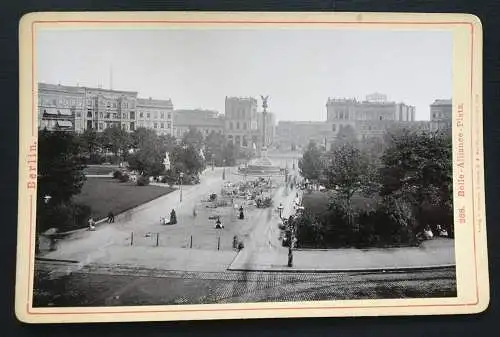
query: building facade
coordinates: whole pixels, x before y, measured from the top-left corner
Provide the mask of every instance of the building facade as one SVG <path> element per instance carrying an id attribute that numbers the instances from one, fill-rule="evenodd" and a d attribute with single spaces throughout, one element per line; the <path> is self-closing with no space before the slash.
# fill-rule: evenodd
<path id="1" fill-rule="evenodd" d="M 255 147 L 259 151 L 263 144 L 263 135 L 264 121 L 262 111 L 259 111 L 257 98 L 252 97 L 225 97 L 225 131 L 226 139 L 242 147 L 249 148 Z M 265 145 L 268 146 L 273 143 L 275 132 L 275 115 L 271 112 L 267 112 L 265 122 L 266 135 L 265 136 Z"/>
<path id="2" fill-rule="evenodd" d="M 431 131 L 435 131 L 442 130 L 451 131 L 452 125 L 452 99 L 436 99 L 430 106 Z"/>
<path id="3" fill-rule="evenodd" d="M 38 87 L 38 125 L 41 129 L 69 131 L 77 131 L 81 132 L 84 128 L 83 121 L 85 113 L 85 88 L 77 87 L 72 87 L 50 84 L 40 83 Z"/>
<path id="4" fill-rule="evenodd" d="M 74 86 L 69 86 L 38 83 L 38 125 L 40 129 L 46 128 L 50 130 L 62 130 L 80 133 L 86 130 L 91 129 L 101 132 L 110 127 L 119 127 L 131 133 L 138 127 L 145 127 L 153 129 L 159 134 L 173 134 L 173 106 L 171 100 L 140 99 L 137 92 Z"/>
<path id="5" fill-rule="evenodd" d="M 430 125 L 429 121 L 415 121 L 415 114 L 416 110 L 414 106 L 388 101 L 386 95 L 377 93 L 366 96 L 366 100 L 360 101 L 353 98 L 328 98 L 326 105 L 327 113 L 327 120 L 316 122 L 279 122 L 276 131 L 276 142 L 283 148 L 292 148 L 305 146 L 312 140 L 328 149 L 345 129 L 351 129 L 355 138 L 359 140 L 367 140 L 374 137 L 379 138 L 392 129 L 407 129 L 423 131 L 430 131 Z"/>
<path id="6" fill-rule="evenodd" d="M 85 112 L 82 119 L 83 128 L 77 131 L 81 131 L 91 129 L 101 132 L 110 127 L 120 127 L 125 130 L 130 132 L 136 130 L 136 112 L 137 92 L 111 90 L 99 88 L 85 88 Z"/>
<path id="7" fill-rule="evenodd" d="M 151 97 L 147 99 L 137 98 L 137 127 L 143 127 L 154 130 L 159 135 L 174 135 L 174 114 L 172 100 L 164 100 L 152 99 Z"/>
<path id="8" fill-rule="evenodd" d="M 189 110 L 190 109 L 174 110 L 174 124 L 173 135 L 178 139 L 182 138 L 185 133 L 189 131 L 190 128 L 195 128 L 201 132 L 205 138 L 207 136 L 212 132 L 223 134 L 225 125 L 224 116 L 221 116 L 217 111 L 197 109 Z"/>

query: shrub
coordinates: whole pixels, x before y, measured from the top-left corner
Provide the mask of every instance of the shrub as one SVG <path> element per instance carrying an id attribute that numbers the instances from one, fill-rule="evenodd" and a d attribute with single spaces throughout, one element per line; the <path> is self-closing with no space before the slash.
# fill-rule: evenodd
<path id="1" fill-rule="evenodd" d="M 137 178 L 137 185 L 140 186 L 145 186 L 149 185 L 149 177 L 145 176 L 142 176 L 142 175 Z"/>
<path id="2" fill-rule="evenodd" d="M 372 246 L 379 246 L 381 247 L 390 246 L 411 245 L 416 244 L 415 230 L 414 232 L 415 222 L 411 207 L 400 200 L 390 198 L 386 198 L 374 211 L 364 211 L 359 214 L 358 219 L 359 228 L 357 246 L 361 247 Z"/>
<path id="3" fill-rule="evenodd" d="M 128 182 L 130 180 L 130 176 L 128 174 L 124 173 L 119 177 L 119 181 L 122 182 Z"/>
<path id="4" fill-rule="evenodd" d="M 113 172 L 113 179 L 120 179 L 122 177 L 123 173 L 121 170 L 117 170 Z"/>
<path id="5" fill-rule="evenodd" d="M 48 205 L 39 220 L 40 231 L 42 232 L 51 228 L 57 228 L 59 232 L 64 232 L 86 227 L 87 226 L 87 222 L 91 214 L 91 208 L 86 205 L 69 202 L 67 203 L 63 203 L 56 205 Z"/>

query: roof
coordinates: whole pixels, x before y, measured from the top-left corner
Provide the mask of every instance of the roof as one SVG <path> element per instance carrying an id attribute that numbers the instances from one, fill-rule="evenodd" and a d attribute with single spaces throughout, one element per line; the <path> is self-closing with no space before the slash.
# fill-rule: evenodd
<path id="1" fill-rule="evenodd" d="M 165 100 L 156 99 L 148 98 L 147 99 L 143 98 L 137 98 L 137 105 L 140 106 L 149 106 L 164 107 L 173 108 L 173 105 L 171 99 Z"/>
<path id="2" fill-rule="evenodd" d="M 452 104 L 452 100 L 450 99 L 437 99 L 430 105 L 450 105 Z"/>

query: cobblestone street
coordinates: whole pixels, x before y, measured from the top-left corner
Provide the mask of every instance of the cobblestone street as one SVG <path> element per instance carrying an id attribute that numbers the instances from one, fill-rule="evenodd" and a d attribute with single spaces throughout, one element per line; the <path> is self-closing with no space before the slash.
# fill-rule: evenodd
<path id="1" fill-rule="evenodd" d="M 245 272 L 189 272 L 142 268 L 119 265 L 89 265 L 67 275 L 51 279 L 47 275 L 51 264 L 40 264 L 37 269 L 39 280 L 33 306 L 101 306 L 195 304 L 295 301 L 388 298 L 434 297 L 456 297 L 455 272 L 454 268 L 384 273 L 327 273 Z"/>

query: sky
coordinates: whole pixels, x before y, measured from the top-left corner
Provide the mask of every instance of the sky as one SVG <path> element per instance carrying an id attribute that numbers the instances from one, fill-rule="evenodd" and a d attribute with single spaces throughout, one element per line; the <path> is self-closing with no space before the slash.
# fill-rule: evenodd
<path id="1" fill-rule="evenodd" d="M 366 95 L 376 92 L 386 94 L 389 100 L 416 106 L 416 120 L 429 120 L 429 105 L 436 99 L 450 99 L 452 91 L 452 34 L 448 31 L 437 31 L 325 29 L 214 29 L 92 30 L 42 30 L 37 33 L 36 57 L 38 81 L 47 83 L 109 88 L 112 72 L 112 88 L 118 90 L 137 91 L 140 98 L 172 99 L 175 109 L 191 109 L 198 108 L 214 110 L 224 113 L 225 96 L 259 97 L 269 95 L 269 111 L 274 112 L 277 120 L 321 121 L 326 119 L 326 102 L 328 97 L 364 99 Z"/>

